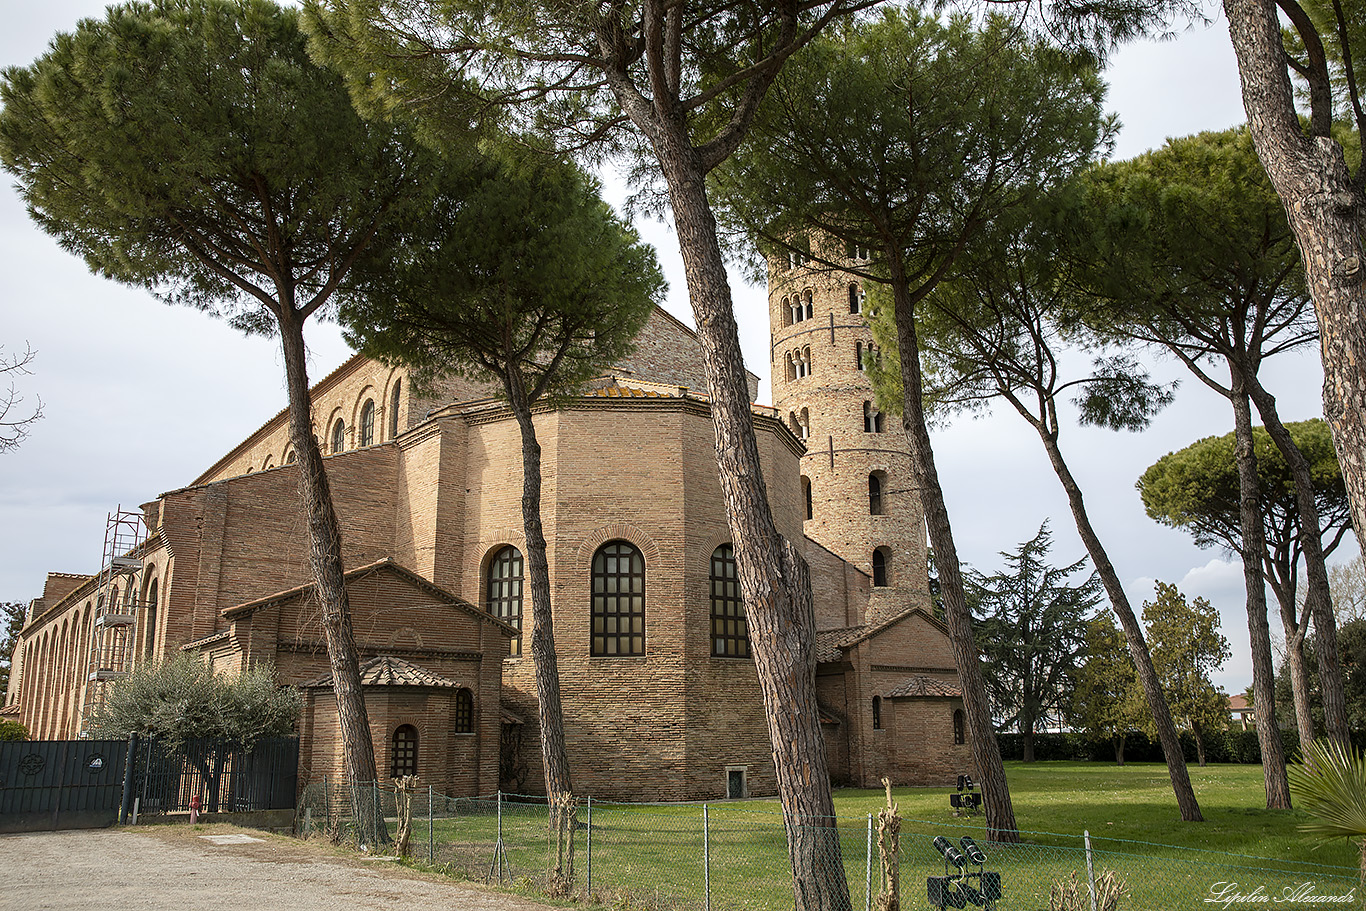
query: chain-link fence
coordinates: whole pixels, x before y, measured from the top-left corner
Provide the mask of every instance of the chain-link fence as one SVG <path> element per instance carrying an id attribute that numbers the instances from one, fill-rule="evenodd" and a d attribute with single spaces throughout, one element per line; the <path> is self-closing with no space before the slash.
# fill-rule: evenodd
<path id="1" fill-rule="evenodd" d="M 1071 882 L 1078 898 L 1065 908 L 1130 911 L 1229 908 L 1258 903 L 1278 907 L 1363 907 L 1363 892 L 1355 869 L 1079 835 L 1022 832 L 1021 844 L 989 843 L 979 816 L 948 822 L 901 819 L 898 868 L 902 908 L 979 907 L 1026 911 L 1050 909 L 1050 894 Z M 573 895 L 622 908 L 777 911 L 793 907 L 792 872 L 781 811 L 775 801 L 749 801 L 712 804 L 631 804 L 578 799 L 572 841 Z M 452 799 L 425 787 L 413 792 L 410 856 L 465 879 L 547 889 L 551 863 L 566 852 L 556 845 L 544 797 L 505 794 Z M 877 817 L 838 818 L 838 857 L 829 843 L 825 863 L 841 863 L 855 911 L 877 909 L 884 878 Z M 299 833 L 346 839 L 352 827 L 348 789 L 326 781 L 310 785 L 299 800 Z M 394 836 L 397 815 L 393 784 L 371 784 Z M 1104 904 L 1106 874 L 1111 872 L 1124 887 L 1117 904 Z M 962 855 L 961 865 L 934 846 L 936 835 Z M 973 863 L 961 839 L 974 839 L 985 863 Z"/>

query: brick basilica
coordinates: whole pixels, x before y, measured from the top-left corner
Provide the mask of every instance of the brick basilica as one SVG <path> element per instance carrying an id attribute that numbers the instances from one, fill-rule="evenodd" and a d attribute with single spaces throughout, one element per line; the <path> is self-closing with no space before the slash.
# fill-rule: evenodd
<path id="1" fill-rule="evenodd" d="M 576 792 L 614 799 L 710 799 L 770 794 L 776 789 L 766 725 L 735 578 L 698 342 L 686 326 L 657 309 L 630 355 L 575 399 L 535 412 L 544 473 L 543 505 L 568 748 Z M 430 398 L 413 395 L 406 372 L 357 355 L 312 387 L 312 409 L 343 534 L 346 577 L 380 775 L 411 773 L 450 796 L 542 790 L 533 669 L 524 655 L 520 437 L 514 418 L 489 387 L 455 379 Z M 863 366 L 875 353 L 858 281 L 845 273 L 815 270 L 798 258 L 770 265 L 773 407 L 754 405 L 754 421 L 772 508 L 782 534 L 802 543 L 811 571 L 818 631 L 818 695 L 831 772 L 837 782 L 873 787 L 884 774 L 900 785 L 940 785 L 971 769 L 958 682 L 946 631 L 932 613 L 927 584 L 924 524 L 903 439 L 878 414 Z M 98 689 L 138 664 L 190 652 L 224 673 L 269 662 L 282 682 L 302 688 L 300 782 L 342 772 L 335 704 L 313 587 L 286 416 L 282 411 L 192 482 L 141 506 L 129 548 L 113 547 L 97 575 L 50 573 L 22 628 L 0 716 L 23 722 L 37 739 L 79 737 Z"/>

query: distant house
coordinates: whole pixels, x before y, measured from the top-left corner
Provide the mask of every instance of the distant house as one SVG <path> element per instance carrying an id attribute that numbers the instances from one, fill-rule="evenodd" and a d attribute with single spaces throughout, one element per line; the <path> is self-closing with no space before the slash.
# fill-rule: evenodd
<path id="1" fill-rule="evenodd" d="M 1229 702 L 1230 714 L 1232 723 L 1239 726 L 1244 731 L 1248 730 L 1255 725 L 1255 718 L 1253 708 L 1247 695 L 1239 694 L 1230 697 Z"/>

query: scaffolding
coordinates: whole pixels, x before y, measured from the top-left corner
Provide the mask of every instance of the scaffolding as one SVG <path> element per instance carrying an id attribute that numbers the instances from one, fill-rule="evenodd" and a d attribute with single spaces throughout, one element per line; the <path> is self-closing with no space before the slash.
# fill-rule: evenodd
<path id="1" fill-rule="evenodd" d="M 101 566 L 93 590 L 96 597 L 95 609 L 90 631 L 90 646 L 85 678 L 85 689 L 81 715 L 80 732 L 85 737 L 91 719 L 101 706 L 109 683 L 121 679 L 131 671 L 133 666 L 139 611 L 146 608 L 138 591 L 138 575 L 144 563 L 135 553 L 147 537 L 141 511 L 124 511 L 120 505 L 115 512 L 108 515 Z"/>

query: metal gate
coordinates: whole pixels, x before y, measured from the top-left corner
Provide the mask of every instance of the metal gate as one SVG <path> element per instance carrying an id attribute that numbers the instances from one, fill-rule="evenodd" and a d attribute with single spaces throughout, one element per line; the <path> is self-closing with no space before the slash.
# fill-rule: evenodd
<path id="1" fill-rule="evenodd" d="M 203 812 L 240 812 L 293 808 L 295 803 L 299 745 L 298 737 L 262 739 L 249 752 L 223 741 L 191 740 L 172 748 L 151 739 L 135 737 L 125 740 L 96 740 L 0 742 L 0 833 L 110 826 L 133 810 L 149 815 L 188 811 L 192 798 L 198 798 Z"/>
<path id="2" fill-rule="evenodd" d="M 108 826 L 117 821 L 123 796 L 130 743 L 125 740 L 78 740 L 0 742 L 0 832 L 9 832 Z"/>

